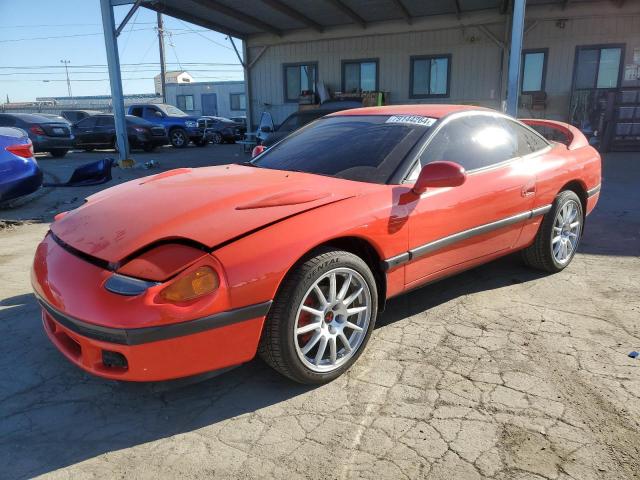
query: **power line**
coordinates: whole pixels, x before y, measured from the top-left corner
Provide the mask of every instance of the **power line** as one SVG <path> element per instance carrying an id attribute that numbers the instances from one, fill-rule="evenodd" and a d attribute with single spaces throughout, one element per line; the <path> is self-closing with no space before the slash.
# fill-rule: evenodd
<path id="1" fill-rule="evenodd" d="M 182 65 L 189 66 L 242 66 L 238 63 L 205 62 L 181 62 Z M 0 69 L 6 70 L 9 69 L 21 70 L 22 69 L 26 70 L 46 68 L 65 68 L 60 65 L 41 65 L 39 66 L 0 66 Z M 160 62 L 138 62 L 136 63 L 121 63 L 121 66 L 158 66 Z M 69 68 L 103 68 L 109 66 L 106 64 L 87 64 L 83 65 L 69 65 Z M 165 62 L 168 64 L 177 65 L 177 62 Z"/>
<path id="2" fill-rule="evenodd" d="M 42 37 L 28 37 L 9 39 L 4 39 L 0 40 L 0 43 L 18 42 L 40 40 L 47 40 L 67 38 L 72 38 L 94 36 L 99 36 L 103 35 L 103 32 L 94 32 L 92 33 L 73 34 L 67 35 L 48 36 Z M 176 35 L 184 35 L 196 33 L 199 31 L 193 30 L 186 31 L 182 29 L 177 29 L 178 33 L 173 34 Z M 129 32 L 148 31 L 155 30 L 155 27 L 146 27 L 146 28 L 133 29 Z M 204 32 L 209 30 L 200 30 Z"/>
<path id="3" fill-rule="evenodd" d="M 94 24 L 86 23 L 70 23 L 66 24 L 41 24 L 19 25 L 0 25 L 0 29 L 19 28 L 45 27 L 59 27 L 80 26 L 86 26 L 90 25 L 95 26 L 103 25 L 100 23 L 92 23 Z M 155 22 L 138 22 L 138 24 L 155 24 Z"/>
<path id="4" fill-rule="evenodd" d="M 192 28 L 186 23 L 179 19 L 177 19 L 180 23 L 184 25 L 187 29 L 191 30 L 192 32 L 205 39 L 212 43 L 229 50 L 233 49 L 227 45 L 224 44 L 211 39 L 198 31 Z"/>
<path id="5" fill-rule="evenodd" d="M 35 71 L 31 72 L 22 72 L 0 73 L 0 76 L 27 75 L 65 75 L 65 72 L 60 71 L 56 72 L 40 71 Z M 215 68 L 209 69 L 189 69 L 188 72 L 229 72 L 231 73 L 242 72 L 242 68 L 236 69 L 219 69 Z M 101 75 L 109 72 L 107 70 L 96 70 L 92 71 L 73 71 L 74 75 Z M 121 73 L 153 72 L 157 72 L 157 69 L 121 69 Z M 16 81 L 20 81 L 18 78 Z"/>
<path id="6" fill-rule="evenodd" d="M 61 82 L 66 82 L 66 79 L 21 79 L 20 82 L 36 82 L 40 83 Z M 109 81 L 108 77 L 101 79 L 74 79 L 74 82 L 96 82 Z M 197 79 L 234 79 L 234 77 L 226 75 L 228 76 L 209 76 L 197 77 Z M 122 78 L 122 80 L 132 81 L 135 80 L 152 80 L 156 77 L 138 77 L 136 78 Z M 7 83 L 11 82 L 15 82 L 17 80 L 4 80 L 0 79 L 0 82 Z"/>

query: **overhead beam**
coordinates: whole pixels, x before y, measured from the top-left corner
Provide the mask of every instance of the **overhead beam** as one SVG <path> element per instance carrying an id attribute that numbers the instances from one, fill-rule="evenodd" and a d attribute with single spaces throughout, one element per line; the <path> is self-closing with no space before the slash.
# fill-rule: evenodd
<path id="1" fill-rule="evenodd" d="M 408 24 L 411 25 L 413 20 L 413 18 L 410 13 L 402 2 L 402 0 L 392 0 L 393 2 L 400 11 Z"/>
<path id="2" fill-rule="evenodd" d="M 355 23 L 361 26 L 363 29 L 367 27 L 366 21 L 350 8 L 343 3 L 339 0 L 325 0 L 329 3 L 346 15 Z"/>
<path id="3" fill-rule="evenodd" d="M 268 32 L 278 36 L 282 36 L 283 32 L 274 26 L 267 23 L 263 20 L 249 15 L 243 12 L 236 10 L 225 5 L 221 4 L 214 0 L 192 0 L 192 2 L 208 9 L 213 10 L 226 16 L 233 18 L 238 21 L 253 26 L 259 30 Z"/>
<path id="4" fill-rule="evenodd" d="M 454 0 L 454 4 L 456 12 L 457 17 L 460 18 L 462 12 L 461 9 L 459 0 Z"/>
<path id="5" fill-rule="evenodd" d="M 126 25 L 135 12 L 137 11 L 142 1 L 143 0 L 136 0 L 134 4 L 130 9 L 118 27 L 117 28 L 116 27 L 115 34 L 117 38 L 120 34 L 122 30 Z"/>
<path id="6" fill-rule="evenodd" d="M 302 23 L 311 28 L 321 33 L 324 29 L 324 27 L 318 23 L 308 17 L 297 10 L 283 3 L 279 0 L 262 0 L 263 3 L 283 14 Z"/>
<path id="7" fill-rule="evenodd" d="M 477 28 L 480 30 L 491 40 L 500 48 L 502 49 L 506 48 L 506 44 L 502 41 L 495 35 L 484 25 L 479 25 Z"/>

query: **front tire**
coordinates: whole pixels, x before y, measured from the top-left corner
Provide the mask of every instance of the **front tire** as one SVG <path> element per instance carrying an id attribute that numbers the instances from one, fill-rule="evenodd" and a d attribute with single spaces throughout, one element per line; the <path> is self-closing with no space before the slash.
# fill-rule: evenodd
<path id="1" fill-rule="evenodd" d="M 576 252 L 582 235 L 584 220 L 583 208 L 580 199 L 575 192 L 568 190 L 560 193 L 556 198 L 550 211 L 545 215 L 534 242 L 531 246 L 522 251 L 522 256 L 525 263 L 534 268 L 552 273 L 559 272 L 568 266 Z"/>
<path id="2" fill-rule="evenodd" d="M 188 146 L 189 140 L 187 133 L 184 129 L 180 128 L 176 128 L 170 131 L 170 141 L 173 147 L 178 148 L 185 148 Z"/>
<path id="3" fill-rule="evenodd" d="M 223 139 L 222 135 L 218 132 L 215 132 L 212 137 L 212 142 L 215 144 L 219 144 L 223 143 Z"/>
<path id="4" fill-rule="evenodd" d="M 260 356 L 272 367 L 280 373 L 297 382 L 305 384 L 322 384 L 332 381 L 350 368 L 365 348 L 376 321 L 378 300 L 376 282 L 370 269 L 362 259 L 350 252 L 322 248 L 316 255 L 300 264 L 287 276 L 276 297 L 266 321 L 259 349 Z"/>
<path id="5" fill-rule="evenodd" d="M 69 149 L 53 149 L 48 152 L 50 153 L 52 157 L 57 158 L 61 158 L 65 156 L 67 154 L 68 150 Z"/>

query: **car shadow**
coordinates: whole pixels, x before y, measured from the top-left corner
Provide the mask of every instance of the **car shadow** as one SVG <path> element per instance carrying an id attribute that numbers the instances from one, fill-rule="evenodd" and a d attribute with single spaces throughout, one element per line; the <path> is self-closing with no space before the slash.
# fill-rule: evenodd
<path id="1" fill-rule="evenodd" d="M 297 385 L 276 373 L 258 359 L 206 381 L 199 377 L 176 381 L 141 384 L 110 381 L 90 376 L 71 364 L 59 354 L 46 338 L 41 326 L 39 306 L 32 294 L 24 294 L 2 300 L 0 314 L 0 371 L 7 373 L 0 380 L 0 461 L 7 479 L 28 478 L 56 470 L 102 454 L 191 431 L 279 403 L 310 391 L 313 387 Z M 539 278 L 543 275 L 524 268 L 516 258 L 508 257 L 490 264 L 413 291 L 389 301 L 388 307 L 378 320 L 377 329 L 384 327 L 460 296 L 503 287 Z"/>

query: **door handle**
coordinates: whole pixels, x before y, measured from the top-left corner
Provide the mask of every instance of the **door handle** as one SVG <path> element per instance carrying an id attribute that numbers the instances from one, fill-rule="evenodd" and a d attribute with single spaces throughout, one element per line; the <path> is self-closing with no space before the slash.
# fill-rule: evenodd
<path id="1" fill-rule="evenodd" d="M 524 197 L 535 195 L 536 191 L 536 183 L 534 182 L 530 182 L 528 183 L 522 187 L 521 194 Z"/>

